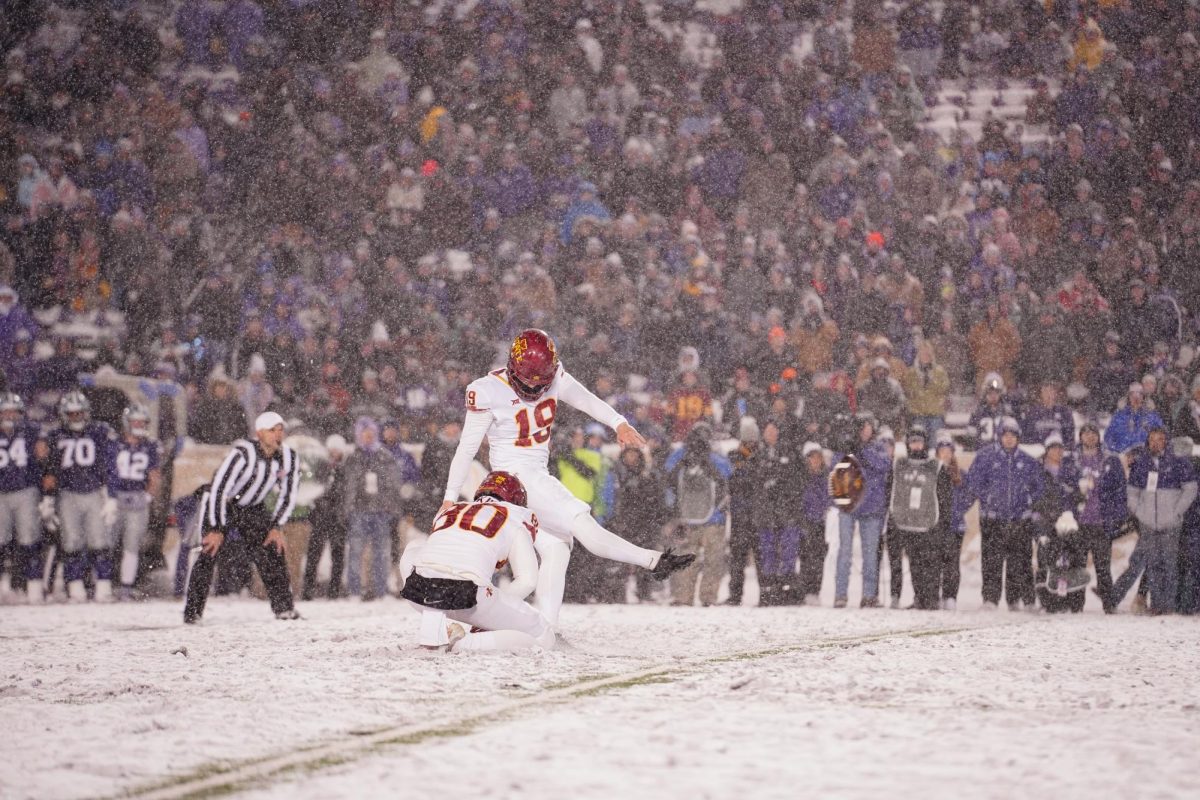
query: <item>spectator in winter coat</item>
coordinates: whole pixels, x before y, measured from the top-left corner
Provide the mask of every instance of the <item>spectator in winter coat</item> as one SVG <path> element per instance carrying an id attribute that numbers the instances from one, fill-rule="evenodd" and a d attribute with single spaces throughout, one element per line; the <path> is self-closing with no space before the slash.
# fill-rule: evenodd
<path id="1" fill-rule="evenodd" d="M 699 383 L 697 372 L 690 368 L 682 371 L 679 384 L 673 389 L 667 399 L 668 415 L 672 421 L 671 433 L 674 441 L 682 441 L 695 424 L 712 417 L 712 397 L 708 389 Z"/>
<path id="2" fill-rule="evenodd" d="M 356 450 L 345 462 L 345 493 L 342 513 L 349 526 L 347 559 L 349 563 L 347 588 L 350 595 L 370 600 L 386 595 L 392 533 L 399 512 L 400 478 L 395 458 L 381 445 L 378 424 L 365 416 L 355 423 Z M 361 568 L 364 551 L 369 544 L 373 555 L 367 594 L 363 594 Z"/>
<path id="3" fill-rule="evenodd" d="M 345 476 L 343 465 L 348 448 L 342 435 L 333 434 L 326 439 L 325 445 L 329 458 L 318 471 L 318 479 L 324 486 L 324 492 L 315 500 L 309 519 L 312 526 L 312 532 L 307 545 L 307 554 L 301 596 L 301 600 L 311 600 L 316 590 L 318 565 L 326 542 L 330 545 L 331 571 L 327 592 L 328 599 L 336 599 L 341 596 L 346 554 L 346 520 L 344 516 Z"/>
<path id="4" fill-rule="evenodd" d="M 1084 549 L 1084 557 L 1091 554 L 1096 574 L 1096 592 L 1102 599 L 1105 613 L 1112 613 L 1114 609 L 1109 600 L 1112 588 L 1111 558 L 1112 542 L 1128 514 L 1125 471 L 1118 456 L 1105 452 L 1101 446 L 1100 430 L 1096 422 L 1088 421 L 1081 427 L 1077 460 L 1080 475 L 1078 485 L 1081 499 L 1075 512 L 1079 525 L 1079 538 Z"/>
<path id="5" fill-rule="evenodd" d="M 665 483 L 662 473 L 647 460 L 641 449 L 630 447 L 624 449 L 617 464 L 607 475 L 612 486 L 613 508 L 610 527 L 615 533 L 640 546 L 652 547 L 658 545 L 660 532 L 669 519 L 669 514 L 664 504 Z M 653 578 L 647 570 L 633 570 L 636 580 L 636 595 L 639 601 L 649 601 Z"/>
<path id="6" fill-rule="evenodd" d="M 721 406 L 724 420 L 735 430 L 741 430 L 742 420 L 748 417 L 755 422 L 765 416 L 767 409 L 767 395 L 762 389 L 752 384 L 748 370 L 744 367 L 738 367 L 734 373 L 733 385 L 721 398 Z"/>
<path id="7" fill-rule="evenodd" d="M 837 323 L 825 316 L 823 303 L 815 293 L 809 292 L 802 299 L 803 315 L 792 331 L 792 338 L 797 354 L 797 363 L 800 369 L 808 375 L 830 369 L 833 363 L 833 349 L 840 335 Z"/>
<path id="8" fill-rule="evenodd" d="M 872 413 L 879 420 L 881 425 L 888 425 L 898 429 L 904 421 L 906 402 L 903 390 L 897 380 L 892 377 L 889 363 L 884 357 L 874 359 L 870 379 L 856 391 L 859 409 Z"/>
<path id="9" fill-rule="evenodd" d="M 1192 380 L 1190 401 L 1183 404 L 1176 412 L 1172 426 L 1172 433 L 1177 436 L 1185 436 L 1191 438 L 1193 442 L 1200 443 L 1200 373 Z"/>
<path id="10" fill-rule="evenodd" d="M 218 368 L 209 375 L 206 394 L 197 400 L 189 419 L 189 433 L 198 443 L 213 444 L 228 444 L 244 436 L 248 426 L 244 409 L 233 394 L 233 385 L 226 375 L 223 368 Z"/>
<path id="11" fill-rule="evenodd" d="M 729 481 L 730 501 L 730 564 L 729 605 L 741 605 L 744 591 L 746 560 L 753 554 L 757 574 L 763 575 L 759 559 L 759 541 L 756 517 L 762 497 L 762 453 L 761 434 L 755 417 L 742 415 L 739 424 L 739 447 L 730 456 L 732 471 Z"/>
<path id="12" fill-rule="evenodd" d="M 728 459 L 712 450 L 711 431 L 706 424 L 698 424 L 689 431 L 683 446 L 671 453 L 663 466 L 667 476 L 667 504 L 676 518 L 675 540 L 680 550 L 701 553 L 696 563 L 671 577 L 671 592 L 674 605 L 693 605 L 698 579 L 700 584 L 699 596 L 702 606 L 715 604 L 719 587 L 725 572 L 725 524 L 728 505 L 728 481 L 733 471 Z"/>
<path id="13" fill-rule="evenodd" d="M 798 462 L 798 455 L 787 440 L 782 439 L 779 424 L 769 420 L 764 424 L 759 455 L 758 473 L 761 481 L 759 499 L 755 513 L 759 538 L 760 582 L 761 587 L 760 606 L 791 604 L 798 599 L 796 588 L 796 564 L 801 534 L 796 512 L 803 492 L 804 475 Z"/>
<path id="14" fill-rule="evenodd" d="M 922 340 L 917 347 L 917 356 L 912 366 L 904 374 L 903 388 L 911 423 L 922 425 L 931 436 L 942 428 L 950 389 L 950 382 L 946 371 L 935 359 L 934 347 L 929 340 Z"/>
<path id="15" fill-rule="evenodd" d="M 798 518 L 801 530 L 799 553 L 799 592 L 805 605 L 818 605 L 823 580 L 825 559 L 828 552 L 825 530 L 827 513 L 832 504 L 828 489 L 829 470 L 821 445 L 809 440 L 803 446 L 801 453 L 804 460 L 804 481 Z"/>
<path id="16" fill-rule="evenodd" d="M 1022 416 L 1022 441 L 1026 443 L 1043 443 L 1053 433 L 1057 433 L 1068 449 L 1073 449 L 1075 441 L 1074 419 L 1071 410 L 1059 402 L 1059 389 L 1057 384 L 1052 381 L 1044 381 L 1040 387 L 1039 402 L 1028 407 Z"/>
<path id="17" fill-rule="evenodd" d="M 835 596 L 835 608 L 843 608 L 847 606 L 854 531 L 857 524 L 861 541 L 863 582 L 861 606 L 865 608 L 879 608 L 878 589 L 880 540 L 887 507 L 885 488 L 892 464 L 887 445 L 876 436 L 878 424 L 873 415 L 859 412 L 857 454 L 862 467 L 865 485 L 863 496 L 856 508 L 850 514 L 839 509 L 839 546 L 837 557 Z"/>
<path id="18" fill-rule="evenodd" d="M 1144 386 L 1138 382 L 1129 383 L 1127 394 L 1127 405 L 1114 413 L 1104 435 L 1105 448 L 1115 453 L 1124 453 L 1137 446 L 1145 443 L 1149 432 L 1153 428 L 1163 426 L 1163 422 L 1156 412 L 1145 407 Z"/>
<path id="19" fill-rule="evenodd" d="M 1038 310 L 1037 318 L 1027 320 L 1017 366 L 1023 384 L 1031 387 L 1051 381 L 1063 384 L 1069 381 L 1078 351 L 1071 329 L 1062 321 L 1056 305 L 1051 303 L 1043 303 Z"/>
<path id="20" fill-rule="evenodd" d="M 1116 581 L 1111 594 L 1107 599 L 1107 605 L 1116 608 L 1144 571 L 1148 575 L 1152 614 L 1175 612 L 1178 580 L 1178 555 L 1181 530 L 1185 514 L 1197 495 L 1197 481 L 1190 459 L 1180 457 L 1167 447 L 1167 432 L 1160 422 L 1148 434 L 1147 447 L 1131 466 L 1127 490 L 1129 511 L 1137 518 L 1139 525 L 1138 541 L 1126 570 Z"/>
<path id="21" fill-rule="evenodd" d="M 1007 317 L 1001 316 L 998 304 L 994 301 L 987 304 L 986 316 L 974 325 L 969 332 L 968 341 L 972 358 L 978 377 L 995 371 L 1003 378 L 1006 385 L 1012 385 L 1014 377 L 1014 366 L 1021 349 L 1021 340 L 1016 328 Z"/>
<path id="22" fill-rule="evenodd" d="M 36 339 L 39 327 L 26 308 L 20 303 L 18 294 L 12 287 L 0 284 L 0 364 L 10 365 L 18 333 L 22 331 L 26 332 L 31 339 Z"/>
<path id="23" fill-rule="evenodd" d="M 887 548 L 891 574 L 891 608 L 899 608 L 903 578 L 903 556 L 907 552 L 914 595 L 914 608 L 934 611 L 940 607 L 940 565 L 944 543 L 944 527 L 948 524 L 952 503 L 952 484 L 948 471 L 939 464 L 936 468 L 936 478 L 932 486 L 920 483 L 928 477 L 926 471 L 935 463 L 927 446 L 928 435 L 923 427 L 914 425 L 906 433 L 906 455 L 895 463 L 887 487 L 889 514 L 887 533 Z M 932 490 L 936 509 L 937 522 L 929 528 L 926 521 L 912 518 L 905 519 L 904 514 L 913 508 L 913 502 L 919 508 L 923 502 L 922 493 Z"/>
<path id="24" fill-rule="evenodd" d="M 1091 409 L 1096 412 L 1105 412 L 1116 409 L 1127 387 L 1137 378 L 1129 359 L 1121 353 L 1121 336 L 1115 331 L 1107 331 L 1104 340 L 1104 351 L 1102 357 L 1089 372 L 1087 378 L 1088 397 Z"/>
<path id="25" fill-rule="evenodd" d="M 943 462 L 943 467 L 950 480 L 951 496 L 950 512 L 939 522 L 941 537 L 941 549 L 936 565 L 937 579 L 940 591 L 940 605 L 943 610 L 955 611 L 960 581 L 960 567 L 962 543 L 965 532 L 965 516 L 970 504 L 970 496 L 965 480 L 965 476 L 958 467 L 953 439 L 948 433 L 944 432 L 937 436 L 936 457 Z"/>
<path id="26" fill-rule="evenodd" d="M 999 428 L 999 446 L 981 450 L 969 470 L 967 481 L 972 504 L 977 499 L 980 504 L 983 593 L 984 608 L 993 610 L 997 607 L 1003 587 L 1010 610 L 1018 610 L 1023 600 L 1028 610 L 1033 610 L 1035 600 L 1032 570 L 1033 504 L 1043 491 L 1042 466 L 1018 448 L 1020 427 L 1013 417 L 1004 417 Z"/>

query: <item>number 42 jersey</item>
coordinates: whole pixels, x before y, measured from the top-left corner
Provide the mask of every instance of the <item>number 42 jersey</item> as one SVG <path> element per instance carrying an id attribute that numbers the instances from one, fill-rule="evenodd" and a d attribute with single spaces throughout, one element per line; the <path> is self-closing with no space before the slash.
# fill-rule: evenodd
<path id="1" fill-rule="evenodd" d="M 80 431 L 74 431 L 64 427 L 54 429 L 48 436 L 52 472 L 56 477 L 59 489 L 74 493 L 85 494 L 99 490 L 106 485 L 107 471 L 111 450 L 115 445 L 115 438 L 112 429 L 106 424 L 99 422 L 90 422 Z"/>
<path id="2" fill-rule="evenodd" d="M 148 487 L 150 473 L 159 467 L 159 444 L 149 439 L 140 439 L 131 444 L 125 438 L 113 443 L 110 457 L 108 487 L 114 493 L 145 492 Z"/>

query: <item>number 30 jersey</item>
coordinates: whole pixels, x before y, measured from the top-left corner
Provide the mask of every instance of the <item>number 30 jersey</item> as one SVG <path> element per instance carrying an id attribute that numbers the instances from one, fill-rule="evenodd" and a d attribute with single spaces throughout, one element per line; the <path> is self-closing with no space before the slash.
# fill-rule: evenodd
<path id="1" fill-rule="evenodd" d="M 528 509 L 485 496 L 477 501 L 456 503 L 436 518 L 430 538 L 420 547 L 412 565 L 424 577 L 442 577 L 472 581 L 481 586 L 490 586 L 494 572 L 511 559 L 515 578 L 525 578 L 531 587 L 536 579 L 537 563 L 533 542 L 538 527 L 537 518 Z"/>
<path id="2" fill-rule="evenodd" d="M 51 471 L 56 477 L 59 489 L 82 494 L 94 492 L 105 486 L 111 449 L 115 444 L 115 437 L 112 430 L 107 424 L 99 422 L 89 422 L 82 431 L 75 431 L 62 427 L 52 430 L 48 437 L 50 453 Z"/>
<path id="3" fill-rule="evenodd" d="M 560 364 L 557 375 L 544 394 L 535 402 L 528 402 L 519 397 L 509 383 L 504 369 L 498 369 L 468 385 L 465 396 L 467 415 L 458 449 L 451 467 L 444 499 L 457 500 L 471 460 L 477 452 L 485 432 L 489 443 L 489 461 L 492 469 L 515 472 L 547 471 L 551 434 L 560 401 L 583 411 L 614 430 L 626 419 L 572 377 Z"/>
<path id="4" fill-rule="evenodd" d="M 139 439 L 131 444 L 126 438 L 113 443 L 108 466 L 109 470 L 108 485 L 110 492 L 116 493 L 135 492 L 145 492 L 148 487 L 150 472 L 158 468 L 160 459 L 158 443 L 149 439 Z"/>
<path id="5" fill-rule="evenodd" d="M 34 451 L 35 445 L 41 438 L 36 426 L 19 423 L 10 436 L 0 431 L 0 493 L 8 493 L 20 491 L 40 485 L 41 467 L 36 460 Z"/>

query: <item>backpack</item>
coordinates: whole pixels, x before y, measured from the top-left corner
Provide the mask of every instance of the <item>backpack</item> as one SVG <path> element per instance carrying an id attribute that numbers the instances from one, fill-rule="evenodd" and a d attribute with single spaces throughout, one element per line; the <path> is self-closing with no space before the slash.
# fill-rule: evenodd
<path id="1" fill-rule="evenodd" d="M 689 466 L 683 463 L 678 470 L 677 495 L 679 517 L 684 524 L 695 525 L 707 524 L 717 509 L 718 485 L 706 465 Z"/>

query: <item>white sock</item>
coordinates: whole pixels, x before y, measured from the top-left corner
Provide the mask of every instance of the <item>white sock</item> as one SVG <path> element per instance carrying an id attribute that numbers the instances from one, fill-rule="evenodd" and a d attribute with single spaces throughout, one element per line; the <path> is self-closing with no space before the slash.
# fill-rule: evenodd
<path id="1" fill-rule="evenodd" d="M 535 545 L 540 559 L 535 598 L 536 607 L 551 626 L 556 626 L 563 601 L 566 573 L 570 557 L 570 545 L 548 534 L 542 534 Z"/>
<path id="2" fill-rule="evenodd" d="M 604 528 L 588 513 L 580 513 L 574 520 L 571 527 L 571 533 L 587 550 L 598 557 L 651 569 L 656 566 L 660 556 L 659 552 L 639 547 L 625 540 Z"/>
<path id="3" fill-rule="evenodd" d="M 132 587 L 135 581 L 139 560 L 139 556 L 138 552 L 123 551 L 121 566 L 121 582 L 123 586 Z"/>
<path id="4" fill-rule="evenodd" d="M 444 645 L 448 643 L 447 624 L 447 618 L 443 612 L 430 609 L 424 609 L 421 615 L 418 643 L 422 646 L 435 647 Z"/>

